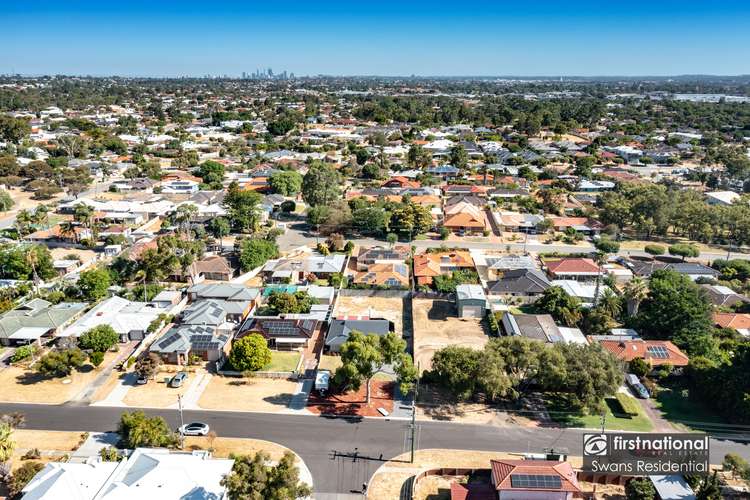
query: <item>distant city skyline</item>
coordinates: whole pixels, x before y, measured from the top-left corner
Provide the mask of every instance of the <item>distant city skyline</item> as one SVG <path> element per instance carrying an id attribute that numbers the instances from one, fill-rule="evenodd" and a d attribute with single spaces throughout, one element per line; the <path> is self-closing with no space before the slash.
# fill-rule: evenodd
<path id="1" fill-rule="evenodd" d="M 501 76 L 552 77 L 556 75 L 585 77 L 603 76 L 750 75 L 750 29 L 750 2 L 724 1 L 719 3 L 635 0 L 608 5 L 589 0 L 573 4 L 541 0 L 532 4 L 479 1 L 469 4 L 438 2 L 332 2 L 316 3 L 292 1 L 283 3 L 168 1 L 95 2 L 91 0 L 23 2 L 12 0 L 3 3 L 0 19 L 0 74 L 181 77 L 220 76 L 240 77 L 273 68 L 300 76 L 325 74 L 335 76 Z"/>

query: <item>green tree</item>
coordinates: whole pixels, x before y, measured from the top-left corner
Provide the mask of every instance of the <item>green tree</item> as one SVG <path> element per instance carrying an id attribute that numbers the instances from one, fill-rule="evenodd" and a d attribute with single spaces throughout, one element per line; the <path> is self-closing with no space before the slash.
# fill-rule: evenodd
<path id="1" fill-rule="evenodd" d="M 655 256 L 663 255 L 665 253 L 665 249 L 663 246 L 654 244 L 648 244 L 644 246 L 644 251 L 649 254 Z"/>
<path id="2" fill-rule="evenodd" d="M 625 494 L 627 500 L 654 500 L 656 497 L 656 491 L 650 479 L 646 477 L 642 478 L 633 478 L 628 481 L 625 486 Z"/>
<path id="3" fill-rule="evenodd" d="M 15 204 L 11 197 L 9 193 L 5 190 L 0 189 L 0 211 L 5 212 L 11 209 Z"/>
<path id="4" fill-rule="evenodd" d="M 231 230 L 231 226 L 227 218 L 223 217 L 217 217 L 210 220 L 208 224 L 208 229 L 211 234 L 220 241 L 220 246 L 223 246 L 223 237 L 228 236 Z"/>
<path id="5" fill-rule="evenodd" d="M 0 422 L 0 463 L 5 464 L 11 459 L 16 446 L 16 444 L 13 438 L 13 426 L 8 422 L 2 421 L 4 422 Z"/>
<path id="6" fill-rule="evenodd" d="M 306 498 L 312 495 L 312 490 L 308 485 L 300 481 L 298 468 L 295 464 L 296 459 L 293 453 L 286 451 L 277 465 L 271 465 L 270 457 L 266 452 L 262 451 L 252 456 L 246 455 L 230 457 L 234 460 L 232 471 L 221 480 L 221 485 L 226 488 L 229 500 L 296 500 L 300 498 Z"/>
<path id="7" fill-rule="evenodd" d="M 407 156 L 407 163 L 411 166 L 417 168 L 425 168 L 430 165 L 431 159 L 431 155 L 419 145 L 412 145 L 408 151 Z"/>
<path id="8" fill-rule="evenodd" d="M 565 375 L 560 371 L 564 369 L 563 359 L 557 351 L 551 349 L 543 343 L 523 337 L 513 336 L 512 337 L 492 338 L 486 345 L 484 349 L 489 360 L 496 370 L 501 370 L 508 378 L 508 387 L 501 396 L 506 395 L 516 399 L 526 394 L 534 382 L 543 386 L 554 385 L 558 384 L 557 380 Z"/>
<path id="9" fill-rule="evenodd" d="M 267 303 L 268 307 L 272 309 L 277 314 L 293 314 L 308 313 L 314 303 L 314 299 L 305 291 L 300 290 L 293 293 L 282 292 L 278 291 L 273 291 L 268 298 Z"/>
<path id="10" fill-rule="evenodd" d="M 13 117 L 5 114 L 0 114 L 0 139 L 14 144 L 20 144 L 21 141 L 31 133 L 31 127 L 29 121 L 26 119 Z"/>
<path id="11" fill-rule="evenodd" d="M 302 184 L 302 195 L 305 202 L 310 206 L 325 205 L 329 205 L 340 197 L 340 191 L 341 179 L 339 174 L 333 167 L 321 162 L 313 162 L 310 166 L 308 171 L 305 175 Z"/>
<path id="12" fill-rule="evenodd" d="M 236 371 L 257 371 L 268 365 L 271 361 L 271 352 L 264 337 L 258 333 L 254 333 L 235 341 L 232 346 L 229 357 L 229 362 L 232 368 Z"/>
<path id="13" fill-rule="evenodd" d="M 115 346 L 119 340 L 119 336 L 110 325 L 103 324 L 90 329 L 83 333 L 80 337 L 78 343 L 81 348 L 103 353 Z"/>
<path id="14" fill-rule="evenodd" d="M 645 281 L 640 276 L 636 276 L 624 285 L 623 296 L 626 302 L 628 314 L 630 316 L 637 316 L 640 305 L 648 296 L 648 287 Z"/>
<path id="15" fill-rule="evenodd" d="M 297 171 L 281 171 L 271 175 L 268 182 L 274 192 L 286 196 L 293 196 L 300 192 L 302 188 L 302 177 Z"/>
<path id="16" fill-rule="evenodd" d="M 639 377 L 643 377 L 647 375 L 651 370 L 651 365 L 646 361 L 642 358 L 633 358 L 628 364 L 628 371 L 633 374 Z"/>
<path id="17" fill-rule="evenodd" d="M 700 252 L 698 248 L 694 245 L 688 244 L 676 244 L 668 247 L 669 255 L 681 256 L 683 261 L 688 257 L 694 258 L 699 256 Z"/>
<path id="18" fill-rule="evenodd" d="M 681 348 L 686 348 L 690 356 L 706 354 L 709 350 L 706 344 L 710 342 L 711 312 L 711 305 L 695 283 L 686 276 L 670 270 L 657 270 L 651 276 L 648 295 L 642 304 L 636 320 L 643 335 L 652 338 L 671 340 Z"/>
<path id="19" fill-rule="evenodd" d="M 70 375 L 74 369 L 80 368 L 85 362 L 87 358 L 86 354 L 78 348 L 71 348 L 62 350 L 52 350 L 41 358 L 37 365 L 37 369 L 42 375 L 50 377 L 65 377 Z"/>
<path id="20" fill-rule="evenodd" d="M 568 295 L 561 287 L 553 286 L 544 291 L 542 295 L 535 303 L 535 308 L 538 312 L 549 314 L 557 321 L 571 327 L 576 325 L 582 318 L 580 301 L 575 297 Z"/>
<path id="21" fill-rule="evenodd" d="M 704 476 L 699 485 L 695 496 L 696 500 L 721 500 L 723 497 L 721 491 L 721 487 L 717 475 L 717 471 L 714 471 L 712 475 Z"/>
<path id="22" fill-rule="evenodd" d="M 457 144 L 450 148 L 449 157 L 449 162 L 457 168 L 462 169 L 466 168 L 468 161 L 468 155 L 463 145 Z"/>
<path id="23" fill-rule="evenodd" d="M 737 476 L 741 477 L 744 479 L 750 479 L 750 465 L 744 458 L 737 454 L 733 453 L 727 453 L 722 461 L 723 470 L 731 472 L 733 478 Z"/>
<path id="24" fill-rule="evenodd" d="M 386 365 L 391 365 L 398 376 L 398 380 L 402 393 L 408 393 L 416 379 L 416 370 L 413 365 L 411 357 L 406 353 L 406 342 L 392 332 L 383 336 L 373 335 L 366 335 L 355 330 L 341 347 L 341 354 L 342 366 L 336 370 L 334 381 L 340 387 L 349 387 L 357 391 L 364 382 L 366 386 L 366 402 L 370 404 L 370 384 L 373 377 L 378 373 L 382 372 Z"/>
<path id="25" fill-rule="evenodd" d="M 620 248 L 619 242 L 613 240 L 607 237 L 602 237 L 597 240 L 594 243 L 595 248 L 601 252 L 605 253 L 617 253 Z"/>
<path id="26" fill-rule="evenodd" d="M 157 374 L 162 363 L 162 358 L 157 354 L 152 352 L 145 356 L 141 356 L 136 363 L 135 370 L 137 374 L 147 380 L 151 379 Z"/>
<path id="27" fill-rule="evenodd" d="M 104 297 L 107 293 L 108 288 L 111 286 L 111 277 L 109 272 L 104 269 L 95 269 L 81 272 L 77 285 L 84 299 L 91 301 L 96 301 Z"/>
<path id="28" fill-rule="evenodd" d="M 552 388 L 567 393 L 567 402 L 575 408 L 590 412 L 599 410 L 605 397 L 612 396 L 621 384 L 624 376 L 618 360 L 597 343 L 584 345 L 571 343 L 561 343 L 553 346 L 564 358 L 564 370 L 565 376 L 560 378 L 561 385 L 556 387 L 554 379 L 550 383 Z"/>
<path id="29" fill-rule="evenodd" d="M 134 449 L 140 447 L 171 447 L 177 445 L 177 437 L 171 430 L 164 418 L 159 416 L 149 417 L 141 410 L 137 410 L 129 413 L 123 413 L 119 422 L 117 432 L 119 433 L 121 441 L 125 448 Z"/>
<path id="30" fill-rule="evenodd" d="M 260 266 L 270 259 L 278 258 L 279 254 L 279 250 L 277 245 L 274 241 L 258 238 L 252 238 L 241 241 L 239 260 L 241 269 L 245 272 Z"/>
<path id="31" fill-rule="evenodd" d="M 222 183 L 225 175 L 225 169 L 223 164 L 212 160 L 208 160 L 202 163 L 196 172 L 196 175 L 201 178 L 207 189 L 217 190 L 221 190 L 223 187 Z"/>
<path id="32" fill-rule="evenodd" d="M 449 390 L 458 400 L 467 400 L 474 396 L 479 390 L 479 379 L 483 364 L 482 361 L 483 357 L 481 351 L 467 347 L 455 346 L 449 346 L 435 352 L 431 362 L 432 366 L 431 375 L 438 383 Z"/>
<path id="33" fill-rule="evenodd" d="M 260 209 L 261 195 L 253 191 L 248 191 L 242 190 L 236 182 L 232 182 L 229 186 L 223 204 L 227 211 L 227 216 L 232 225 L 237 232 L 246 233 L 252 233 L 256 231 L 260 223 Z"/>

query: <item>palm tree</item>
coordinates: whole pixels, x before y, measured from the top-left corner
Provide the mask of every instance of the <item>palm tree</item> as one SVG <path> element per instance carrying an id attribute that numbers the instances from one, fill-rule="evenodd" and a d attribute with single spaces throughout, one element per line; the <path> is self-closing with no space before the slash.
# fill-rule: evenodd
<path id="1" fill-rule="evenodd" d="M 28 210 L 24 209 L 17 213 L 15 222 L 16 228 L 18 232 L 21 237 L 25 236 L 29 232 L 29 228 L 32 222 L 32 216 Z"/>
<path id="2" fill-rule="evenodd" d="M 596 279 L 596 284 L 594 300 L 594 306 L 597 306 L 599 301 L 601 277 L 603 265 L 607 262 L 607 254 L 603 252 L 597 252 L 594 257 L 594 261 L 597 265 L 598 269 Z"/>
<path id="3" fill-rule="evenodd" d="M 0 425 L 0 463 L 5 465 L 11 458 L 16 445 L 12 438 L 13 428 L 9 422 L 2 422 Z"/>
<path id="4" fill-rule="evenodd" d="M 64 239 L 69 236 L 71 239 L 75 239 L 76 235 L 75 227 L 76 229 L 75 223 L 67 221 L 60 223 L 60 228 L 59 232 L 62 239 Z"/>
<path id="5" fill-rule="evenodd" d="M 640 277 L 635 277 L 626 284 L 623 291 L 627 304 L 627 312 L 629 316 L 637 315 L 640 304 L 648 295 L 648 288 L 646 282 Z"/>
<path id="6" fill-rule="evenodd" d="M 600 309 L 613 319 L 619 317 L 622 311 L 622 307 L 620 298 L 616 295 L 608 288 L 607 288 L 603 294 L 600 301 L 599 305 Z"/>

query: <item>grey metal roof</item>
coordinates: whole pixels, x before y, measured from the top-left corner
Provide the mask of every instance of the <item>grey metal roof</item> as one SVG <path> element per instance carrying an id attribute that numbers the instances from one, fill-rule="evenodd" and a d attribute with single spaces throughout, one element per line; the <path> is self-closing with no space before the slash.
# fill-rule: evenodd
<path id="1" fill-rule="evenodd" d="M 502 278 L 488 283 L 488 291 L 495 294 L 512 293 L 541 293 L 548 289 L 551 285 L 545 274 L 539 270 L 535 269 L 514 269 L 505 272 Z"/>
<path id="2" fill-rule="evenodd" d="M 386 335 L 390 330 L 390 321 L 383 319 L 372 319 L 370 320 L 333 320 L 326 336 L 325 345 L 330 346 L 333 344 L 340 344 L 346 341 L 354 330 L 366 334 Z"/>

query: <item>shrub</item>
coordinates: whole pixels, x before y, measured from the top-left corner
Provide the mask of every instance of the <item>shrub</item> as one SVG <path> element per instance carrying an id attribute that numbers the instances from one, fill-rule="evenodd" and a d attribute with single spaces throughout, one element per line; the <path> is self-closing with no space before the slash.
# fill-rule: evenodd
<path id="1" fill-rule="evenodd" d="M 22 460 L 29 460 L 38 459 L 41 457 L 41 453 L 39 449 L 37 448 L 33 448 L 28 451 L 22 456 Z"/>
<path id="2" fill-rule="evenodd" d="M 233 369 L 237 371 L 258 371 L 271 362 L 271 352 L 264 337 L 257 333 L 253 333 L 236 341 L 232 347 L 229 358 L 229 362 Z"/>
<path id="3" fill-rule="evenodd" d="M 79 339 L 79 346 L 84 349 L 87 349 L 102 353 L 108 350 L 118 343 L 119 336 L 111 326 L 104 324 L 90 329 L 83 333 Z"/>
<path id="4" fill-rule="evenodd" d="M 104 357 L 103 353 L 98 351 L 94 351 L 89 357 L 89 358 L 92 364 L 97 367 L 100 366 L 103 361 Z"/>
<path id="5" fill-rule="evenodd" d="M 11 357 L 11 362 L 16 363 L 25 360 L 29 358 L 37 351 L 37 347 L 33 344 L 29 344 L 17 348 L 14 353 Z"/>
<path id="6" fill-rule="evenodd" d="M 624 414 L 631 416 L 637 416 L 640 412 L 640 407 L 638 402 L 633 398 L 621 392 L 617 392 L 615 396 L 617 401 L 622 409 Z"/>
<path id="7" fill-rule="evenodd" d="M 36 474 L 44 468 L 43 463 L 31 461 L 32 462 L 26 462 L 13 472 L 8 483 L 9 492 L 11 497 L 14 497 L 20 494 L 23 489 L 33 478 Z"/>
<path id="8" fill-rule="evenodd" d="M 42 375 L 54 377 L 62 377 L 70 375 L 73 370 L 79 368 L 86 360 L 86 356 L 84 352 L 76 348 L 61 350 L 55 350 L 50 352 L 41 358 L 39 362 L 38 370 Z"/>
<path id="9" fill-rule="evenodd" d="M 663 246 L 654 244 L 648 244 L 644 246 L 644 251 L 649 254 L 655 256 L 663 255 L 665 253 L 665 249 Z"/>
<path id="10" fill-rule="evenodd" d="M 649 363 L 642 358 L 635 358 L 629 362 L 629 372 L 639 377 L 643 377 L 651 371 L 651 367 Z"/>
<path id="11" fill-rule="evenodd" d="M 103 448 L 99 451 L 99 455 L 103 462 L 115 462 L 120 460 L 120 453 L 118 449 L 109 445 L 108 447 Z"/>
<path id="12" fill-rule="evenodd" d="M 129 448 L 133 449 L 139 447 L 173 447 L 177 442 L 176 437 L 166 422 L 163 417 L 149 417 L 142 411 L 136 411 L 129 413 L 123 413 L 120 421 L 118 425 L 118 432 L 124 445 Z"/>

